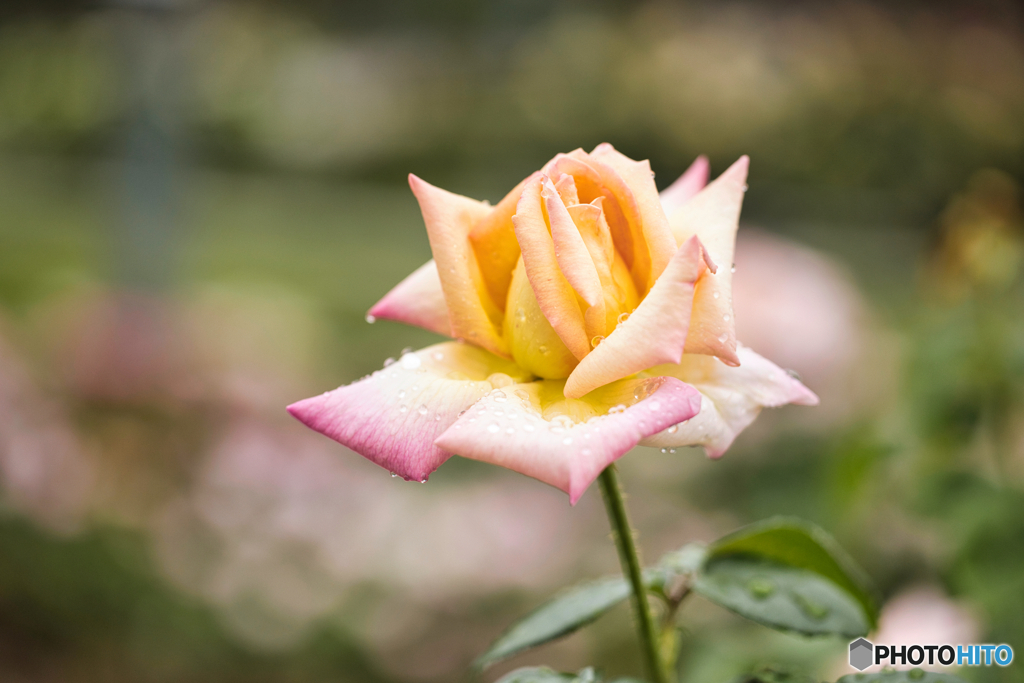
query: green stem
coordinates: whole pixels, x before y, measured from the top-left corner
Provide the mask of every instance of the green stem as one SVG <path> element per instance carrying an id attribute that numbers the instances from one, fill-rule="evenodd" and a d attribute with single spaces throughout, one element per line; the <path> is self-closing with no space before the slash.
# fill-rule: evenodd
<path id="1" fill-rule="evenodd" d="M 620 558 L 623 573 L 631 582 L 633 593 L 633 603 L 637 621 L 639 636 L 648 671 L 655 683 L 671 683 L 671 679 L 660 653 L 658 632 L 655 624 L 642 574 L 639 556 L 632 529 L 629 523 L 623 495 L 615 465 L 611 464 L 602 473 L 599 478 L 601 489 Z"/>

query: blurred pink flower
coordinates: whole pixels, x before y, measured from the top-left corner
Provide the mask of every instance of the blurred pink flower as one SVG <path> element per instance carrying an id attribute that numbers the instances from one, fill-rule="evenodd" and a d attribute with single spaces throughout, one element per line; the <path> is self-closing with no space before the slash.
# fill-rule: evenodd
<path id="1" fill-rule="evenodd" d="M 749 163 L 745 156 L 709 185 L 707 160 L 700 158 L 679 180 L 659 196 L 648 161 L 636 162 L 603 143 L 588 154 L 581 150 L 559 155 L 516 187 L 496 206 L 449 193 L 410 175 L 410 183 L 422 210 L 434 256 L 371 309 L 368 319 L 387 318 L 417 325 L 468 343 L 445 343 L 409 353 L 362 381 L 289 406 L 294 417 L 403 477 L 423 481 L 453 453 L 507 467 L 565 490 L 574 504 L 603 469 L 638 444 L 670 447 L 701 444 L 712 458 L 722 454 L 764 406 L 817 403 L 817 397 L 798 381 L 736 341 L 731 284 L 734 241 Z"/>

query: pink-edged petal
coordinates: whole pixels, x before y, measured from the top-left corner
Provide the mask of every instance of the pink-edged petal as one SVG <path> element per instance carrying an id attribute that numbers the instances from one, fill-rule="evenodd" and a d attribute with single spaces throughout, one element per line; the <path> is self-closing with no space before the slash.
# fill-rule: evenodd
<path id="1" fill-rule="evenodd" d="M 409 179 L 410 185 L 420 205 L 450 318 L 452 334 L 497 354 L 508 357 L 508 349 L 499 331 L 503 314 L 490 297 L 475 253 L 469 239 L 469 234 L 474 225 L 492 212 L 492 208 L 486 204 L 436 187 L 410 173 Z"/>
<path id="2" fill-rule="evenodd" d="M 424 480 L 451 455 L 434 445 L 434 440 L 455 422 L 459 414 L 496 387 L 531 378 L 514 364 L 476 347 L 455 342 L 445 342 L 411 353 L 404 354 L 401 359 L 357 382 L 288 406 L 288 411 L 307 426 L 337 441 L 384 468 L 409 480 Z"/>
<path id="3" fill-rule="evenodd" d="M 377 319 L 386 319 L 420 327 L 445 336 L 453 337 L 448 310 L 435 261 L 430 260 L 403 280 L 369 310 L 368 315 Z"/>
<path id="4" fill-rule="evenodd" d="M 649 255 L 650 269 L 645 289 L 649 289 L 667 266 L 677 247 L 660 201 L 652 170 L 648 160 L 636 161 L 620 153 L 607 143 L 602 143 L 593 150 L 591 157 L 613 169 L 625 182 L 630 189 L 635 200 L 640 219 L 643 242 Z"/>
<path id="5" fill-rule="evenodd" d="M 553 240 L 544 214 L 542 192 L 542 177 L 536 177 L 526 184 L 513 220 L 515 231 L 522 253 L 523 262 L 528 279 L 543 315 L 565 345 L 577 359 L 584 357 L 590 350 L 590 344 L 586 334 L 583 315 L 572 287 L 560 269 Z"/>
<path id="6" fill-rule="evenodd" d="M 557 180 L 554 185 L 563 202 L 566 207 L 570 207 L 580 203 L 576 187 L 575 182 L 572 176 L 563 173 Z"/>
<path id="7" fill-rule="evenodd" d="M 707 157 L 700 155 L 691 165 L 676 181 L 660 193 L 659 197 L 665 214 L 670 216 L 706 186 L 708 180 L 710 167 Z"/>
<path id="8" fill-rule="evenodd" d="M 717 273 L 706 273 L 697 284 L 694 297 L 693 312 L 686 348 L 687 353 L 714 355 L 730 364 L 737 364 L 735 324 L 732 302 L 732 267 L 736 233 L 744 194 L 749 163 L 748 157 L 743 156 L 721 175 L 690 200 L 670 215 L 670 222 L 676 240 L 680 244 L 694 236 L 699 237 L 713 261 L 721 265 Z"/>
<path id="9" fill-rule="evenodd" d="M 562 393 L 561 382 L 545 381 L 519 385 L 491 393 L 485 397 L 438 438 L 436 443 L 443 449 L 469 458 L 502 466 L 538 479 L 568 493 L 573 506 L 602 470 L 647 437 L 695 415 L 700 407 L 700 396 L 695 389 L 673 378 L 663 377 L 650 380 L 624 380 L 602 388 L 580 400 L 558 401 Z M 548 404 L 552 396 L 556 403 Z"/>
<path id="10" fill-rule="evenodd" d="M 812 406 L 818 404 L 818 397 L 790 374 L 748 348 L 739 345 L 738 352 L 740 363 L 739 367 L 731 367 L 713 357 L 705 355 L 686 354 L 678 365 L 662 365 L 645 372 L 644 376 L 673 376 L 696 388 L 701 394 L 701 409 L 698 415 L 672 429 L 661 432 L 644 440 L 642 445 L 662 448 L 701 445 L 710 457 L 717 458 L 726 451 L 740 432 L 752 423 L 763 408 L 794 404 Z"/>
<path id="11" fill-rule="evenodd" d="M 690 323 L 694 284 L 705 268 L 700 241 L 695 236 L 679 248 L 662 275 L 632 314 L 574 368 L 566 383 L 566 396 L 577 398 L 603 385 L 664 363 L 677 363 L 682 356 Z"/>

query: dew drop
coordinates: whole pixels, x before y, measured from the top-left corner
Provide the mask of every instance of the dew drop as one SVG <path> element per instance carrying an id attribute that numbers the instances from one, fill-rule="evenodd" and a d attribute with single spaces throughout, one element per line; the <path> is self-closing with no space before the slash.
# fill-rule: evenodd
<path id="1" fill-rule="evenodd" d="M 620 325 L 626 321 L 630 316 L 630 312 L 624 312 L 620 313 L 617 319 L 617 325 Z"/>
<path id="2" fill-rule="evenodd" d="M 747 584 L 747 588 L 750 593 L 755 599 L 762 600 L 772 595 L 775 591 L 775 584 L 769 579 L 762 577 L 754 577 Z"/>
<path id="3" fill-rule="evenodd" d="M 676 453 L 676 449 L 674 448 L 670 448 L 669 451 L 670 454 L 672 454 Z"/>
<path id="4" fill-rule="evenodd" d="M 408 410 L 408 406 L 404 404 L 403 404 L 399 406 L 399 412 L 405 414 Z"/>
<path id="5" fill-rule="evenodd" d="M 400 361 L 403 368 L 409 370 L 413 370 L 419 368 L 422 363 L 421 359 L 416 355 L 410 352 L 404 352 Z"/>
<path id="6" fill-rule="evenodd" d="M 432 359 L 435 361 L 439 362 L 444 360 L 444 355 L 443 353 L 439 351 L 435 351 L 432 355 Z"/>
<path id="7" fill-rule="evenodd" d="M 673 434 L 677 432 L 678 430 L 678 424 L 673 425 L 671 426 L 665 431 L 669 434 Z"/>
<path id="8" fill-rule="evenodd" d="M 425 415 L 429 412 L 427 406 L 422 404 L 418 407 L 417 412 L 421 415 Z"/>
<path id="9" fill-rule="evenodd" d="M 532 432 L 536 429 L 535 428 L 532 424 L 528 423 L 527 423 L 522 426 L 523 431 L 528 432 Z"/>
<path id="10" fill-rule="evenodd" d="M 586 448 L 582 449 L 581 454 L 584 456 L 589 456 L 592 454 L 592 450 L 589 448 Z"/>
<path id="11" fill-rule="evenodd" d="M 393 478 L 397 478 L 398 476 L 398 474 L 394 472 L 391 472 L 390 475 Z"/>
<path id="12" fill-rule="evenodd" d="M 731 266 L 731 273 L 735 273 L 736 271 L 736 266 L 734 262 Z"/>
<path id="13" fill-rule="evenodd" d="M 511 427 L 506 428 L 506 434 L 507 434 L 511 435 L 515 433 L 515 428 L 510 426 Z"/>
<path id="14" fill-rule="evenodd" d="M 525 322 L 526 318 L 526 311 L 522 308 L 518 308 L 515 314 L 516 320 L 520 322 Z"/>
<path id="15" fill-rule="evenodd" d="M 744 193 L 748 191 L 749 187 L 747 184 L 744 184 L 742 190 Z"/>
<path id="16" fill-rule="evenodd" d="M 566 430 L 563 427 L 557 424 L 554 424 L 549 427 L 549 431 L 557 434 L 562 433 Z"/>
<path id="17" fill-rule="evenodd" d="M 548 347 L 545 345 L 540 345 L 538 348 L 539 352 L 543 355 L 547 355 L 548 353 Z"/>
<path id="18" fill-rule="evenodd" d="M 626 410 L 626 406 L 622 404 L 618 404 L 611 407 L 608 411 L 609 414 L 615 414 L 622 413 Z"/>
<path id="19" fill-rule="evenodd" d="M 458 413 L 457 417 L 461 418 L 467 411 L 468 413 L 468 409 L 464 409 Z"/>
<path id="20" fill-rule="evenodd" d="M 714 299 L 718 299 L 720 298 L 720 294 L 718 291 L 714 291 L 716 292 L 713 292 L 713 297 Z"/>
<path id="21" fill-rule="evenodd" d="M 365 321 L 370 324 L 374 324 L 376 321 L 376 317 L 368 313 L 365 317 Z"/>
<path id="22" fill-rule="evenodd" d="M 815 620 L 823 620 L 829 613 L 829 608 L 811 600 L 801 594 L 793 592 L 793 596 L 794 600 L 805 614 Z"/>
<path id="23" fill-rule="evenodd" d="M 491 392 L 491 395 L 494 401 L 499 403 L 503 403 L 507 401 L 507 397 L 505 393 L 499 389 L 496 389 Z"/>
<path id="24" fill-rule="evenodd" d="M 395 359 L 392 357 L 388 357 L 384 362 L 383 366 L 385 367 L 389 367 L 391 365 L 395 363 Z"/>
<path id="25" fill-rule="evenodd" d="M 661 447 L 660 452 L 664 454 L 668 452 L 667 448 L 662 448 Z"/>
<path id="26" fill-rule="evenodd" d="M 567 446 L 572 444 L 573 440 L 571 437 L 565 437 L 562 442 L 563 444 Z"/>
<path id="27" fill-rule="evenodd" d="M 398 394 L 399 399 L 401 399 L 405 398 L 406 394 L 406 392 L 405 390 L 401 390 Z"/>
<path id="28" fill-rule="evenodd" d="M 603 340 L 604 342 L 605 337 L 601 335 L 598 335 L 592 338 L 591 343 L 592 347 L 596 348 Z"/>
<path id="29" fill-rule="evenodd" d="M 729 322 L 731 318 L 732 317 L 728 314 L 724 314 L 726 315 L 723 315 L 723 321 L 725 322 Z"/>
<path id="30" fill-rule="evenodd" d="M 436 414 L 434 419 L 438 422 L 441 421 L 442 417 L 440 413 Z"/>
<path id="31" fill-rule="evenodd" d="M 801 377 L 797 371 L 790 369 L 786 369 L 785 372 L 792 378 L 798 381 L 802 381 Z"/>
<path id="32" fill-rule="evenodd" d="M 500 431 L 500 427 L 497 423 L 492 423 L 487 427 L 487 431 L 490 433 L 495 434 L 499 432 Z"/>
<path id="33" fill-rule="evenodd" d="M 650 402 L 649 407 L 650 411 L 656 411 L 660 410 L 661 405 L 659 401 L 655 400 Z"/>
<path id="34" fill-rule="evenodd" d="M 505 412 L 506 416 L 510 419 L 514 419 L 518 417 L 518 413 L 516 413 L 516 411 L 510 409 Z"/>
<path id="35" fill-rule="evenodd" d="M 726 342 L 728 338 L 727 334 L 723 333 L 718 337 L 718 341 L 722 343 Z"/>
<path id="36" fill-rule="evenodd" d="M 419 483 L 423 484 L 427 483 L 427 479 L 425 478 L 420 480 L 419 479 Z"/>

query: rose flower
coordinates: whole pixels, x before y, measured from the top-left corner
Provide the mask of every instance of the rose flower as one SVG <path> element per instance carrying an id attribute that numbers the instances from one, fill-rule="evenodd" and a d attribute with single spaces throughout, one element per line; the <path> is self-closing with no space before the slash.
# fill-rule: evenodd
<path id="1" fill-rule="evenodd" d="M 416 325 L 456 339 L 413 352 L 360 381 L 288 406 L 297 419 L 405 479 L 423 481 L 453 454 L 511 468 L 566 491 L 574 504 L 603 469 L 638 444 L 664 448 L 701 444 L 710 457 L 719 457 L 764 406 L 817 403 L 817 397 L 788 373 L 736 342 L 731 291 L 731 263 L 749 159 L 743 157 L 709 185 L 707 159 L 701 158 L 659 197 L 648 160 L 636 162 L 604 143 L 589 153 L 579 150 L 560 155 L 523 181 L 495 206 L 447 192 L 410 174 L 410 184 L 422 210 L 434 259 L 410 275 L 372 308 L 367 320 L 388 319 Z"/>

